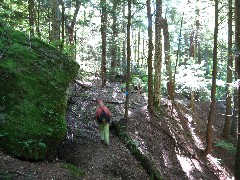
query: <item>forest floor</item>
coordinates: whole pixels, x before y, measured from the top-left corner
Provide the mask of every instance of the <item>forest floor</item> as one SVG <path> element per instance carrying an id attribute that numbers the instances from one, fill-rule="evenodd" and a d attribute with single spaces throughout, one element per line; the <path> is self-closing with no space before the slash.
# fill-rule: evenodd
<path id="1" fill-rule="evenodd" d="M 121 83 L 108 83 L 107 87 L 101 88 L 99 82 L 93 76 L 89 82 L 82 86 L 75 84 L 73 88 L 74 92 L 72 97 L 69 102 L 66 117 L 68 129 L 68 133 L 66 138 L 47 162 L 28 162 L 13 158 L 0 152 L 0 179 L 66 179 L 107 180 L 122 179 L 126 180 L 139 179 L 149 179 L 150 177 L 144 169 L 141 164 L 130 152 L 125 145 L 110 128 L 110 146 L 108 147 L 100 143 L 98 129 L 95 119 L 96 99 L 102 99 L 106 102 L 105 104 L 113 114 L 112 121 L 119 121 L 123 116 L 125 95 L 120 89 Z M 232 178 L 234 165 L 234 154 L 220 147 L 214 146 L 213 154 L 206 157 L 203 156 L 203 150 L 205 147 L 205 137 L 209 103 L 205 102 L 196 102 L 194 112 L 189 109 L 189 100 L 176 100 L 174 108 L 172 110 L 171 102 L 166 99 L 162 99 L 160 110 L 151 116 L 147 110 L 147 102 L 146 95 L 142 95 L 140 104 L 137 101 L 137 95 L 133 92 L 130 96 L 130 101 L 129 118 L 127 132 L 136 144 L 141 152 L 152 161 L 164 180 L 204 179 L 208 180 L 220 179 L 224 180 Z M 216 107 L 216 113 L 213 128 L 214 142 L 222 140 L 221 135 L 224 119 L 224 107 L 220 101 Z"/>

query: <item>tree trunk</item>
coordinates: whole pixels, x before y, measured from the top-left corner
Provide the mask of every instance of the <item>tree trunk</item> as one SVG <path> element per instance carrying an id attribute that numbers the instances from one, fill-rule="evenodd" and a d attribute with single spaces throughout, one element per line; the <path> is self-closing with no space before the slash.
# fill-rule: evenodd
<path id="1" fill-rule="evenodd" d="M 106 4 L 106 0 L 101 0 L 102 11 L 101 18 L 101 27 L 102 43 L 102 55 L 101 70 L 102 86 L 104 87 L 106 84 L 106 48 L 107 44 L 106 39 L 107 23 L 107 19 Z"/>
<path id="2" fill-rule="evenodd" d="M 48 38 L 50 42 L 51 40 L 51 16 L 50 9 L 48 6 L 48 14 L 47 12 L 48 16 L 47 15 L 48 18 Z"/>
<path id="3" fill-rule="evenodd" d="M 159 107 L 160 106 L 161 96 L 161 77 L 162 59 L 162 46 L 161 27 L 162 9 L 162 0 L 156 0 L 156 10 L 155 29 L 155 64 L 154 62 L 155 68 L 155 76 L 154 81 L 155 79 L 154 86 L 154 103 L 155 107 Z"/>
<path id="4" fill-rule="evenodd" d="M 233 117 L 231 125 L 231 135 L 237 139 L 238 133 L 237 135 L 238 131 L 238 101 L 239 101 L 238 97 L 238 93 L 239 89 L 235 88 L 234 93 L 234 97 L 233 101 L 234 101 Z M 236 83 L 238 80 L 238 70 L 240 67 L 239 65 L 238 67 L 238 58 L 236 58 L 240 56 L 236 56 L 235 59 L 235 73 L 234 75 Z M 240 12 L 239 9 L 235 8 L 235 19 L 236 23 L 237 21 L 236 11 Z M 240 33 L 237 29 L 238 28 L 239 30 L 239 23 L 236 27 L 235 25 L 235 32 Z M 238 15 L 238 22 L 240 21 L 240 17 Z M 237 41 L 235 37 L 235 42 L 237 45 Z M 235 4 L 237 3 L 236 1 Z M 235 6 L 236 8 L 236 5 Z"/>
<path id="5" fill-rule="evenodd" d="M 75 9 L 72 21 L 71 20 L 70 24 L 67 25 L 68 34 L 69 38 L 69 43 L 72 45 L 74 45 L 74 38 L 75 26 L 78 13 L 80 8 L 81 2 L 80 0 L 76 0 L 76 4 L 75 8 L 77 9 Z"/>
<path id="6" fill-rule="evenodd" d="M 228 58 L 227 75 L 226 92 L 226 113 L 225 122 L 223 130 L 223 137 L 226 139 L 229 133 L 231 121 L 232 114 L 231 101 L 231 94 L 229 89 L 230 85 L 231 82 L 232 84 L 232 73 L 233 63 L 232 46 L 232 0 L 228 0 L 229 7 L 228 18 Z"/>
<path id="7" fill-rule="evenodd" d="M 185 32 L 184 36 L 184 40 L 185 48 L 184 47 L 185 51 L 184 55 L 185 53 L 184 61 L 184 65 L 187 65 L 189 52 L 188 49 L 189 49 L 188 46 L 189 48 L 188 41 L 188 36 Z"/>
<path id="8" fill-rule="evenodd" d="M 122 62 L 123 74 L 126 74 L 126 34 L 125 36 L 126 32 L 126 28 L 125 17 L 126 16 L 125 13 L 125 0 L 123 2 L 123 8 L 122 6 L 123 14 L 123 18 L 124 18 L 122 26 L 122 33 L 124 34 L 123 37 L 124 35 L 123 42 L 123 48 L 122 52 L 123 50 L 122 54 L 123 52 Z"/>
<path id="9" fill-rule="evenodd" d="M 116 40 L 117 34 L 117 26 L 116 21 L 117 23 L 117 17 L 116 13 L 117 9 L 117 5 L 118 1 L 113 1 L 112 17 L 113 21 L 112 26 L 112 41 L 111 56 L 112 56 L 111 63 L 111 71 L 112 75 L 115 75 L 116 71 L 116 64 L 117 58 L 116 54 L 117 50 Z"/>
<path id="10" fill-rule="evenodd" d="M 130 30 L 131 26 L 131 0 L 128 0 L 128 15 L 127 32 L 127 68 L 126 85 L 126 97 L 125 110 L 125 114 L 124 118 L 127 123 L 128 120 L 128 116 L 129 102 L 129 98 L 130 84 L 129 86 L 130 82 L 130 76 L 131 76 L 130 72 L 130 68 L 131 52 L 131 47 L 130 34 L 131 34 Z"/>
<path id="11" fill-rule="evenodd" d="M 137 61 L 138 69 L 140 66 L 140 38 L 141 38 L 140 34 L 141 36 L 140 31 L 140 27 L 138 33 L 138 38 L 137 51 Z"/>
<path id="12" fill-rule="evenodd" d="M 142 68 L 144 64 L 145 54 L 145 40 L 143 36 L 143 38 L 142 45 L 143 43 L 142 48 Z"/>
<path id="13" fill-rule="evenodd" d="M 37 17 L 36 28 L 36 32 L 39 39 L 41 39 L 40 24 L 40 14 L 41 0 L 38 0 L 37 9 Z"/>
<path id="14" fill-rule="evenodd" d="M 174 70 L 173 85 L 173 91 L 175 95 L 175 85 L 176 77 L 175 79 L 176 75 L 177 69 L 179 59 L 179 55 L 181 42 L 181 37 L 180 39 L 182 32 L 182 27 L 183 23 L 184 11 L 183 13 L 181 21 L 180 30 L 178 41 L 178 47 L 176 56 L 176 60 Z M 174 96 L 173 97 L 174 99 Z"/>
<path id="15" fill-rule="evenodd" d="M 60 25 L 59 10 L 59 1 L 57 0 L 51 0 L 52 2 L 52 26 L 51 37 L 51 41 L 56 41 L 60 40 Z"/>
<path id="16" fill-rule="evenodd" d="M 65 5 L 63 0 L 61 0 L 60 3 L 62 8 L 61 17 L 61 31 L 62 29 L 61 34 L 61 43 L 60 48 L 62 51 L 64 47 L 65 35 Z"/>
<path id="17" fill-rule="evenodd" d="M 240 95 L 240 81 L 239 83 L 240 77 L 240 4 L 239 0 L 235 0 L 235 35 L 236 53 L 235 59 L 236 61 L 236 70 L 238 74 L 238 142 L 236 155 L 235 160 L 235 176 L 236 180 L 240 180 L 240 132 L 240 119 L 239 121 L 240 113 L 240 103 L 239 99 Z"/>
<path id="18" fill-rule="evenodd" d="M 172 79 L 172 71 L 170 55 L 170 42 L 169 37 L 168 26 L 167 19 L 163 19 L 162 17 L 161 23 L 163 31 L 164 39 L 164 47 L 165 57 L 165 61 L 167 73 L 168 82 L 167 85 L 168 95 L 168 99 L 173 100 L 174 98 L 173 84 Z"/>
<path id="19" fill-rule="evenodd" d="M 30 35 L 33 36 L 34 36 L 34 29 L 35 15 L 35 9 L 34 0 L 28 0 L 28 4 L 29 18 Z"/>
<path id="20" fill-rule="evenodd" d="M 214 112 L 216 104 L 215 93 L 216 95 L 216 86 L 217 68 L 217 50 L 218 30 L 218 0 L 215 0 L 215 23 L 214 36 L 214 40 L 213 57 L 213 62 L 212 79 L 211 96 L 211 101 L 209 113 L 208 118 L 207 130 L 206 137 L 206 141 L 207 145 L 205 151 L 205 155 L 211 153 L 212 149 L 212 126 L 214 117 Z"/>
<path id="21" fill-rule="evenodd" d="M 190 57 L 194 57 L 194 47 L 195 49 L 194 44 L 194 32 L 191 32 L 190 39 Z"/>
<path id="22" fill-rule="evenodd" d="M 148 25 L 148 57 L 147 61 L 148 67 L 148 109 L 151 114 L 154 111 L 153 106 L 153 84 L 152 63 L 153 42 L 152 41 L 152 22 L 151 5 L 151 1 L 149 0 L 147 0 L 147 7 Z"/>

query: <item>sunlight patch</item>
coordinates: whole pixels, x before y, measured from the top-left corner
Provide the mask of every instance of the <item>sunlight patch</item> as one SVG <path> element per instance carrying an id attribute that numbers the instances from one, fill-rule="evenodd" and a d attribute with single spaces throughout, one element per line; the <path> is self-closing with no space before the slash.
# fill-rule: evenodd
<path id="1" fill-rule="evenodd" d="M 191 130 L 191 135 L 194 141 L 196 146 L 200 149 L 201 149 L 205 148 L 203 147 L 203 143 L 199 137 L 198 137 L 194 131 L 195 131 L 195 127 L 192 126 L 192 122 L 195 126 L 195 122 L 194 124 L 193 120 L 192 116 L 191 116 L 187 114 L 186 113 L 186 117 L 188 120 L 188 124 L 187 122 L 190 132 Z"/>
<path id="2" fill-rule="evenodd" d="M 221 180 L 229 180 L 233 179 L 224 167 L 221 166 L 220 159 L 214 158 L 212 155 L 208 154 L 207 157 L 208 162 L 210 165 L 214 170 L 214 172 L 219 172 L 214 174 L 217 176 L 219 176 L 217 177 Z"/>
<path id="3" fill-rule="evenodd" d="M 190 174 L 190 173 L 193 169 L 194 171 L 194 169 L 190 160 L 187 158 L 183 156 L 177 154 L 177 157 L 180 163 L 183 170 L 189 178 Z"/>

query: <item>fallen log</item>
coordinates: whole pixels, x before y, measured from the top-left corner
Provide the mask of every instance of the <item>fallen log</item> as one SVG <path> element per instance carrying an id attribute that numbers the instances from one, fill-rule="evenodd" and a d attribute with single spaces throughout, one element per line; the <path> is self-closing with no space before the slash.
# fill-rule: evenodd
<path id="1" fill-rule="evenodd" d="M 109 104 L 115 104 L 120 105 L 125 103 L 125 101 L 119 101 L 121 102 L 117 101 L 104 101 L 104 103 Z M 96 99 L 91 99 L 91 101 L 95 102 L 99 101 Z"/>
<path id="2" fill-rule="evenodd" d="M 158 170 L 157 169 L 148 157 L 141 152 L 137 147 L 137 146 L 131 138 L 127 133 L 125 124 L 120 120 L 121 121 L 115 121 L 111 123 L 112 129 L 114 129 L 116 132 L 118 137 L 125 143 L 127 147 L 130 151 L 135 157 L 142 165 L 145 170 L 146 170 L 150 177 L 150 180 L 161 180 L 162 178 Z"/>
<path id="3" fill-rule="evenodd" d="M 93 83 L 78 81 L 80 80 L 75 80 L 75 83 L 80 86 L 84 88 L 89 88 L 93 87 L 92 84 Z"/>

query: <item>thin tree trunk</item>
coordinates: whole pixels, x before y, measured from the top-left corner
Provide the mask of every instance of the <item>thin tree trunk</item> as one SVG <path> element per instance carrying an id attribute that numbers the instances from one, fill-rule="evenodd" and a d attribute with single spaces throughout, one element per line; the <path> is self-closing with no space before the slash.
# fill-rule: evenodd
<path id="1" fill-rule="evenodd" d="M 216 92 L 216 86 L 217 68 L 217 50 L 218 30 L 218 0 L 215 0 L 215 24 L 214 35 L 214 39 L 213 58 L 213 63 L 212 78 L 211 97 L 211 101 L 209 113 L 208 118 L 207 130 L 206 137 L 206 141 L 207 145 L 205 151 L 205 155 L 211 153 L 212 149 L 212 138 L 213 140 L 212 133 L 212 127 L 214 116 L 213 118 L 216 104 L 216 100 L 215 96 Z"/>
<path id="2" fill-rule="evenodd" d="M 101 70 L 102 86 L 104 87 L 106 84 L 106 49 L 107 43 L 106 39 L 107 23 L 107 19 L 106 4 L 106 0 L 101 0 L 102 11 L 101 18 L 101 27 L 102 43 L 102 55 Z"/>
<path id="3" fill-rule="evenodd" d="M 236 53 L 235 59 L 236 63 L 236 70 L 238 74 L 238 139 L 237 150 L 235 160 L 235 176 L 236 180 L 240 180 L 240 132 L 240 119 L 239 121 L 240 113 L 240 81 L 239 83 L 240 79 L 240 4 L 239 0 L 235 0 L 235 35 Z"/>
<path id="4" fill-rule="evenodd" d="M 126 85 L 126 96 L 125 109 L 125 113 L 124 118 L 127 123 L 128 119 L 128 115 L 129 103 L 129 99 L 130 83 L 130 76 L 131 76 L 130 72 L 130 68 L 131 52 L 131 44 L 130 37 L 131 31 L 130 33 L 131 23 L 131 0 L 128 0 L 128 15 L 127 32 L 127 68 Z"/>
<path id="5" fill-rule="evenodd" d="M 227 138 L 228 135 L 230 130 L 231 119 L 232 115 L 231 100 L 231 94 L 229 89 L 230 85 L 231 82 L 232 84 L 232 73 L 233 63 L 232 46 L 232 0 L 228 0 L 229 9 L 228 16 L 228 58 L 227 75 L 226 92 L 226 113 L 225 122 L 223 130 L 223 137 L 226 138 Z"/>
<path id="6" fill-rule="evenodd" d="M 174 70 L 173 85 L 173 91 L 175 95 L 175 78 L 177 70 L 178 63 L 179 59 L 179 54 L 181 41 L 182 27 L 183 23 L 184 11 L 182 16 L 180 30 L 178 41 L 178 48 L 176 56 L 177 56 L 176 59 Z M 174 101 L 174 97 L 173 95 L 173 99 Z"/>
<path id="7" fill-rule="evenodd" d="M 165 57 L 165 61 L 167 73 L 168 83 L 167 81 L 168 98 L 168 99 L 173 100 L 174 98 L 173 84 L 172 79 L 172 71 L 170 55 L 170 44 L 169 35 L 167 19 L 166 18 L 164 19 L 162 18 L 161 24 L 162 26 L 164 38 L 164 47 Z"/>
<path id="8" fill-rule="evenodd" d="M 142 45 L 143 43 L 142 48 L 142 68 L 144 64 L 145 54 L 145 40 L 143 36 L 143 38 Z"/>
<path id="9" fill-rule="evenodd" d="M 52 0 L 52 26 L 51 37 L 51 41 L 55 41 L 60 40 L 60 25 L 59 10 L 59 1 L 57 0 Z"/>
<path id="10" fill-rule="evenodd" d="M 233 101 L 234 105 L 233 113 L 233 117 L 231 125 L 231 135 L 237 139 L 238 135 L 238 100 L 239 102 L 238 93 L 239 89 L 235 88 L 234 93 L 234 97 Z M 238 58 L 236 58 L 240 56 L 236 56 L 235 59 L 235 71 L 234 75 L 236 83 L 238 80 L 238 70 L 240 67 L 240 65 L 238 68 Z M 237 20 L 236 12 L 236 11 L 240 12 L 239 9 L 235 8 L 235 21 L 237 22 L 238 19 L 238 23 L 240 20 L 239 15 L 238 18 Z M 235 27 L 235 32 L 239 31 L 237 29 L 238 28 L 239 30 L 239 24 L 236 26 Z M 235 42 L 237 45 L 237 41 L 235 37 Z M 236 8 L 236 0 L 235 2 L 235 6 Z M 236 34 L 235 36 L 237 37 Z M 237 32 L 239 33 L 240 33 L 240 32 Z"/>
<path id="11" fill-rule="evenodd" d="M 139 69 L 140 66 L 140 27 L 138 33 L 138 37 L 137 50 L 137 65 Z"/>
<path id="12" fill-rule="evenodd" d="M 34 36 L 34 29 L 35 15 L 35 9 L 34 0 L 28 0 L 28 4 L 29 18 L 30 35 L 33 36 Z"/>
<path id="13" fill-rule="evenodd" d="M 65 35 L 65 5 L 63 0 L 61 0 L 62 11 L 61 14 L 61 31 L 62 29 L 61 34 L 61 43 L 60 48 L 62 51 L 64 47 Z"/>
<path id="14" fill-rule="evenodd" d="M 162 42 L 161 27 L 162 9 L 162 0 L 156 0 L 156 10 L 155 29 L 155 64 L 154 62 L 155 68 L 155 76 L 154 81 L 155 79 L 154 86 L 154 103 L 155 107 L 159 107 L 160 106 L 161 96 L 161 77 L 162 59 Z"/>
<path id="15" fill-rule="evenodd" d="M 152 63 L 152 59 L 153 53 L 152 55 L 153 50 L 152 33 L 152 22 L 151 5 L 151 1 L 149 0 L 147 0 L 147 7 L 148 25 L 148 57 L 147 61 L 148 67 L 148 109 L 151 114 L 154 111 L 153 106 L 153 84 Z"/>
<path id="16" fill-rule="evenodd" d="M 195 49 L 194 44 L 194 32 L 191 32 L 190 37 L 190 57 L 194 57 L 194 47 Z"/>
<path id="17" fill-rule="evenodd" d="M 50 9 L 48 6 L 48 38 L 50 42 L 51 40 L 51 16 Z"/>
<path id="18" fill-rule="evenodd" d="M 125 0 L 123 2 L 123 8 L 122 6 L 123 14 L 123 18 L 124 18 L 122 26 L 122 33 L 124 34 L 123 43 L 123 51 L 122 49 L 123 53 L 122 62 L 123 74 L 126 74 L 126 34 L 125 36 L 126 32 L 126 28 L 125 17 L 126 16 L 125 13 Z"/>
<path id="19" fill-rule="evenodd" d="M 117 59 L 116 55 L 117 49 L 116 43 L 117 31 L 117 23 L 116 25 L 117 19 L 116 11 L 117 9 L 117 5 L 118 1 L 113 1 L 112 17 L 113 21 L 112 28 L 113 35 L 112 33 L 112 44 L 111 53 L 112 57 L 111 62 L 111 72 L 113 76 L 116 72 L 116 63 Z"/>
<path id="20" fill-rule="evenodd" d="M 81 2 L 80 0 L 76 0 L 76 5 L 75 9 L 76 8 L 74 12 L 73 18 L 70 24 L 67 26 L 69 39 L 69 42 L 72 46 L 74 43 L 74 34 L 76 21 L 79 10 L 80 10 Z"/>
<path id="21" fill-rule="evenodd" d="M 202 62 L 201 48 L 201 44 L 199 40 L 198 42 L 198 46 L 197 44 L 198 48 L 198 64 L 201 64 Z"/>
<path id="22" fill-rule="evenodd" d="M 184 47 L 185 51 L 184 64 L 185 65 L 187 65 L 189 52 L 188 49 L 189 51 L 188 42 L 188 36 L 185 32 L 184 36 L 184 40 L 185 48 Z"/>
<path id="23" fill-rule="evenodd" d="M 41 4 L 41 0 L 38 0 L 37 11 L 37 18 L 36 29 L 37 35 L 39 39 L 41 38 L 40 25 L 40 12 Z"/>
<path id="24" fill-rule="evenodd" d="M 136 59 L 134 59 L 137 64 L 138 59 L 137 58 L 137 34 L 139 33 L 135 33 L 135 36 L 133 36 L 134 42 L 134 58 Z"/>

